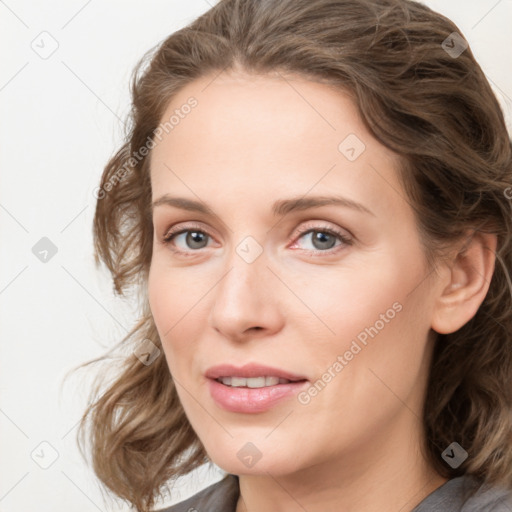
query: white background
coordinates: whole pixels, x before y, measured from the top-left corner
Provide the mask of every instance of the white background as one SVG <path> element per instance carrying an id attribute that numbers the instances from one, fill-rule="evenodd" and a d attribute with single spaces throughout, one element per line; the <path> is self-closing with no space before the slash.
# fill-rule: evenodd
<path id="1" fill-rule="evenodd" d="M 0 315 L 1 343 L 0 369 L 0 512 L 42 512 L 130 510 L 127 506 L 104 497 L 94 475 L 78 451 L 75 440 L 77 422 L 83 412 L 91 374 L 78 372 L 63 382 L 64 376 L 74 367 L 101 354 L 124 335 L 137 317 L 133 307 L 114 297 L 108 276 L 93 267 L 91 229 L 95 200 L 93 193 L 105 163 L 121 143 L 122 123 L 129 108 L 128 85 L 131 71 L 139 58 L 154 45 L 210 8 L 206 0 L 160 0 L 151 2 L 82 0 L 43 2 L 16 0 L 0 1 L 0 40 L 3 60 L 0 69 L 0 144 L 0 224 L 1 230 Z M 512 125 L 512 0 L 439 0 L 424 2 L 455 21 L 470 44 L 504 108 L 509 129 Z M 181 480 L 171 503 L 181 500 L 221 477 L 219 470 L 205 468 Z M 58 251 L 46 264 L 38 260 L 31 249 L 42 237 L 49 237 Z M 32 48 L 44 36 L 46 49 L 53 43 L 43 31 L 48 32 L 59 47 L 47 60 L 40 57 Z"/>

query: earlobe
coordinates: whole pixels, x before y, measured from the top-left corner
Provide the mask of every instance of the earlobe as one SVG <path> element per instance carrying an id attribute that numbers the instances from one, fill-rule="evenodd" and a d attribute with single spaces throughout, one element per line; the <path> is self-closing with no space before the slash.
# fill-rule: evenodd
<path id="1" fill-rule="evenodd" d="M 466 241 L 453 259 L 445 280 L 434 306 L 431 329 L 441 334 L 449 334 L 459 329 L 473 317 L 484 300 L 489 288 L 495 266 L 495 253 L 497 245 L 497 235 L 479 232 L 474 232 Z"/>

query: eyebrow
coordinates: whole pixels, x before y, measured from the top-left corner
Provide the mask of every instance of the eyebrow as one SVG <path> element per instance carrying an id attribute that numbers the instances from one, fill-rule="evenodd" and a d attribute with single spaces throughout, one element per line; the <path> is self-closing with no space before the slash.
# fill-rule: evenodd
<path id="1" fill-rule="evenodd" d="M 349 208 L 364 213 L 375 216 L 373 212 L 360 203 L 341 196 L 323 196 L 303 197 L 299 196 L 287 199 L 279 200 L 274 203 L 272 207 L 272 212 L 274 216 L 283 216 L 293 211 L 299 211 L 317 207 L 333 205 Z M 172 197 L 166 194 L 161 197 L 152 203 L 152 210 L 159 206 L 164 205 L 173 206 L 184 210 L 197 212 L 208 215 L 216 215 L 209 206 L 202 202 L 190 199 L 179 197 Z"/>

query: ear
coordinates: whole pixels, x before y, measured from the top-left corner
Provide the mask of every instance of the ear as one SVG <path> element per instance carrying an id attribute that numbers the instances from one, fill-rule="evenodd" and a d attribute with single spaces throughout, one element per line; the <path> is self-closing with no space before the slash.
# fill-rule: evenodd
<path id="1" fill-rule="evenodd" d="M 495 234 L 482 233 L 477 231 L 472 234 L 448 265 L 441 287 L 441 293 L 437 298 L 434 306 L 431 328 L 441 334 L 448 334 L 456 331 L 468 322 L 476 313 L 485 298 L 489 288 L 495 265 L 495 253 L 497 245 L 497 238 Z"/>

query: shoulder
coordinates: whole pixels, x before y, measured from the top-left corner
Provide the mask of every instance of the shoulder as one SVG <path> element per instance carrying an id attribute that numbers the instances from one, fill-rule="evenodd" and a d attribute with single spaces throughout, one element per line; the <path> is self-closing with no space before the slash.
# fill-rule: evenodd
<path id="1" fill-rule="evenodd" d="M 481 484 L 476 493 L 465 502 L 461 512 L 512 512 L 512 491 L 501 487 L 494 487 Z"/>
<path id="2" fill-rule="evenodd" d="M 512 512 L 512 492 L 504 488 L 485 485 L 480 481 L 470 476 L 461 476 L 448 481 L 433 492 L 416 507 L 412 512 Z"/>
<path id="3" fill-rule="evenodd" d="M 186 500 L 165 509 L 160 509 L 155 512 L 226 512 L 235 512 L 239 494 L 239 485 L 237 475 L 228 474 L 221 480 L 207 487 Z"/>

